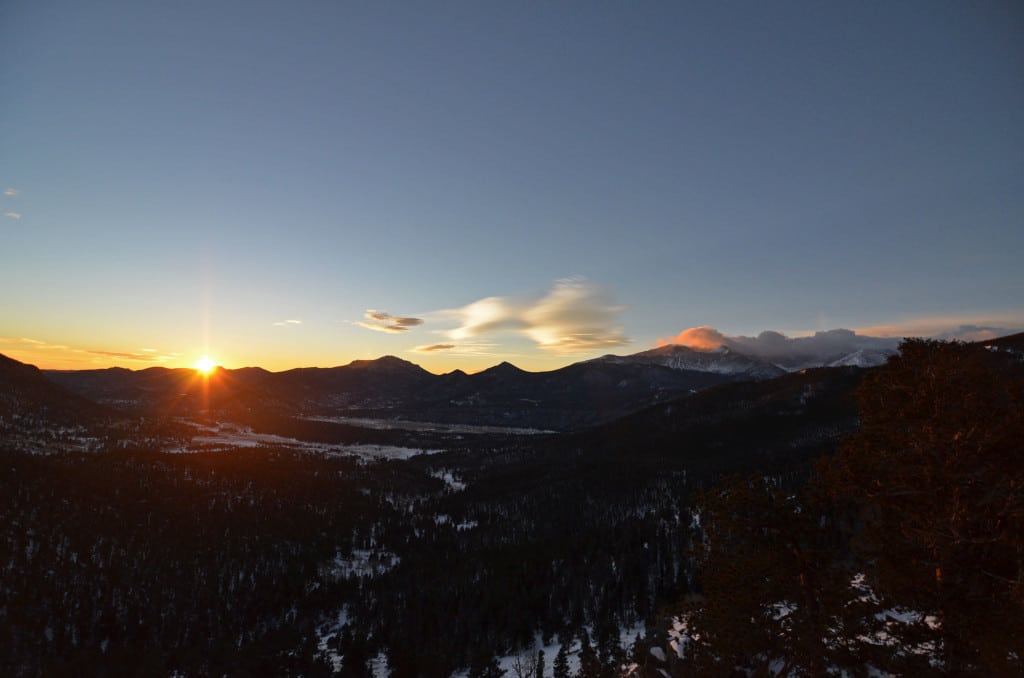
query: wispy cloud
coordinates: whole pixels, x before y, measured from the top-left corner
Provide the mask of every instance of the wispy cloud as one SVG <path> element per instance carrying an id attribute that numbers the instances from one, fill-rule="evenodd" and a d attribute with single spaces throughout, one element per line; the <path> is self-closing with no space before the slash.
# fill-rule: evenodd
<path id="1" fill-rule="evenodd" d="M 393 333 L 398 333 L 407 332 L 410 328 L 423 324 L 423 319 L 412 317 L 408 317 L 394 316 L 386 312 L 371 309 L 366 311 L 364 315 L 365 321 L 357 321 L 356 324 L 367 329 L 384 332 Z"/>
<path id="2" fill-rule="evenodd" d="M 158 349 L 144 348 L 137 351 L 114 351 L 95 349 L 85 349 L 62 344 L 56 344 L 41 340 L 27 337 L 0 337 L 0 352 L 7 350 L 12 350 L 16 352 L 27 352 L 31 359 L 41 359 L 45 361 L 56 360 L 66 361 L 73 360 L 81 362 L 85 356 L 90 355 L 119 358 L 138 362 L 151 363 L 162 363 L 172 360 L 180 354 L 173 353 L 162 353 Z"/>
<path id="3" fill-rule="evenodd" d="M 543 350 L 560 354 L 580 353 L 626 345 L 629 341 L 616 319 L 623 307 L 615 303 L 609 291 L 583 278 L 569 278 L 556 281 L 550 290 L 537 299 L 517 300 L 507 297 L 488 297 L 449 312 L 457 318 L 460 325 L 447 333 L 450 340 L 459 341 L 497 333 L 512 333 L 527 337 Z"/>
<path id="4" fill-rule="evenodd" d="M 457 344 L 445 343 L 440 343 L 438 344 L 434 344 L 414 347 L 413 351 L 421 353 L 426 353 L 442 351 L 447 351 L 456 348 Z"/>
<path id="5" fill-rule="evenodd" d="M 14 211 L 5 211 L 4 214 L 5 217 L 17 220 L 21 220 L 22 214 Z"/>
<path id="6" fill-rule="evenodd" d="M 456 342 L 448 342 L 419 346 L 411 349 L 415 352 L 425 354 L 442 352 L 450 355 L 462 357 L 492 357 L 498 354 L 498 344 L 490 341 L 474 340 L 465 340 Z M 501 355 L 507 358 L 519 356 L 519 354 L 500 351 Z"/>
<path id="7" fill-rule="evenodd" d="M 10 197 L 18 196 L 19 190 L 15 188 L 11 187 L 6 187 L 3 191 L 3 195 Z"/>
<path id="8" fill-rule="evenodd" d="M 288 326 L 301 325 L 303 320 L 293 319 L 286 319 L 288 320 L 278 321 L 273 323 L 274 326 Z"/>
<path id="9" fill-rule="evenodd" d="M 0 337 L 0 345 L 16 346 L 21 345 L 28 345 L 37 350 L 69 350 L 70 346 L 53 344 L 48 342 L 31 338 L 23 337 Z"/>
<path id="10" fill-rule="evenodd" d="M 166 356 L 162 356 L 149 352 L 126 352 L 95 350 L 87 350 L 86 352 L 90 354 L 113 357 L 124 358 L 134 361 L 143 362 L 163 362 L 170 358 Z"/>

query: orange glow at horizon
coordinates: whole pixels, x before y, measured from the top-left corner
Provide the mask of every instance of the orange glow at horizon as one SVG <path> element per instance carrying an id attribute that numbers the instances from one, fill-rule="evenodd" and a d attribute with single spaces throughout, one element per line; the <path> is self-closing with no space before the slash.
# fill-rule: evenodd
<path id="1" fill-rule="evenodd" d="M 216 361 L 208 355 L 204 355 L 194 363 L 194 368 L 205 376 L 210 374 L 218 365 Z"/>

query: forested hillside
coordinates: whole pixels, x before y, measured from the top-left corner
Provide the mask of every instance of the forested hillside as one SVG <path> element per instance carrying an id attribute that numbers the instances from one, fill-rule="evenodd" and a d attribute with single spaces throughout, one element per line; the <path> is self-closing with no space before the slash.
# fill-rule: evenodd
<path id="1" fill-rule="evenodd" d="M 1024 366 L 1016 352 L 981 346 L 918 340 L 903 342 L 900 356 L 867 377 L 859 392 L 862 423 L 857 433 L 846 440 L 836 456 L 822 459 L 811 482 L 796 493 L 760 476 L 737 478 L 696 498 L 703 532 L 695 550 L 700 593 L 683 605 L 671 656 L 674 674 L 727 675 L 737 666 L 778 675 L 813 675 L 842 668 L 854 673 L 870 668 L 888 675 L 1019 675 L 1024 669 L 1024 405 Z"/>
<path id="2" fill-rule="evenodd" d="M 105 429 L 90 453 L 25 454 L 25 429 L 0 443 L 0 638 L 0 672 L 4 675 L 381 675 L 405 676 L 496 675 L 501 656 L 535 657 L 538 646 L 548 646 L 546 675 L 572 670 L 581 675 L 730 675 L 737 667 L 779 675 L 815 675 L 834 669 L 1009 675 L 1020 669 L 1024 585 L 1022 367 L 1015 353 L 968 345 L 910 341 L 899 358 L 874 371 L 849 368 L 811 370 L 766 381 L 723 385 L 664 403 L 591 431 L 563 435 L 425 434 L 442 452 L 379 462 L 324 449 L 266 444 L 224 451 L 169 454 L 159 448 L 180 449 L 188 427 Z M 296 423 L 286 418 L 267 424 L 300 436 L 410 443 L 415 433 Z M 619 642 L 623 628 L 645 629 L 635 644 Z"/>

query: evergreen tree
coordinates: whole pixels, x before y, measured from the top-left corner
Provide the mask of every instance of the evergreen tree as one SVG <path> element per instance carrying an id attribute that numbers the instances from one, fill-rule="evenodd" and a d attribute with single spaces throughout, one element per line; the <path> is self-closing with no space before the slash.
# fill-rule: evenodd
<path id="1" fill-rule="evenodd" d="M 871 565 L 872 585 L 899 604 L 937 616 L 936 639 L 944 654 L 945 670 L 956 673 L 978 671 L 1005 676 L 1024 669 L 1024 467 L 1024 363 L 1013 354 L 968 344 L 909 339 L 900 346 L 900 355 L 864 380 L 860 393 L 862 427 L 833 460 L 822 464 L 822 472 L 833 494 L 857 507 L 864 528 L 858 541 L 865 564 Z"/>
<path id="2" fill-rule="evenodd" d="M 694 643 L 688 660 L 700 674 L 728 671 L 738 665 L 765 672 L 770 664 L 782 658 L 785 666 L 800 666 L 813 674 L 820 673 L 825 665 L 838 666 L 859 665 L 859 660 L 846 656 L 845 646 L 827 642 L 835 632 L 834 621 L 848 600 L 849 573 L 835 560 L 828 532 L 821 527 L 828 522 L 828 506 L 812 491 L 798 497 L 762 477 L 757 476 L 747 479 L 734 478 L 698 498 L 706 538 L 697 553 L 701 566 L 701 585 L 706 599 L 689 614 L 690 627 L 699 640 Z"/>
<path id="3" fill-rule="evenodd" d="M 581 646 L 579 655 L 580 661 L 580 665 L 578 673 L 576 674 L 578 678 L 601 678 L 603 674 L 603 668 L 597 653 L 591 643 L 587 630 L 581 631 Z"/>
<path id="4" fill-rule="evenodd" d="M 470 668 L 469 674 L 469 678 L 502 678 L 504 674 L 493 654 L 486 651 L 481 651 L 477 656 Z"/>
<path id="5" fill-rule="evenodd" d="M 568 648 L 571 643 L 571 638 L 562 637 L 560 646 L 553 662 L 553 678 L 570 678 L 568 658 Z"/>

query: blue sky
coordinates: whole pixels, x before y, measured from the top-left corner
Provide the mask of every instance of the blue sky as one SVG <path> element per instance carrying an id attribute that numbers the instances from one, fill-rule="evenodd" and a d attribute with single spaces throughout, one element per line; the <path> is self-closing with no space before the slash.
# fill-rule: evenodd
<path id="1" fill-rule="evenodd" d="M 206 351 L 228 365 L 258 364 L 277 369 L 396 354 L 435 370 L 478 369 L 505 359 L 543 370 L 602 353 L 639 351 L 691 327 L 710 326 L 729 336 L 779 330 L 792 336 L 839 327 L 871 333 L 950 335 L 961 325 L 1019 330 L 1024 320 L 1024 10 L 1015 2 L 779 3 L 22 2 L 0 5 L 0 229 L 0 352 L 48 367 L 188 365 Z"/>

